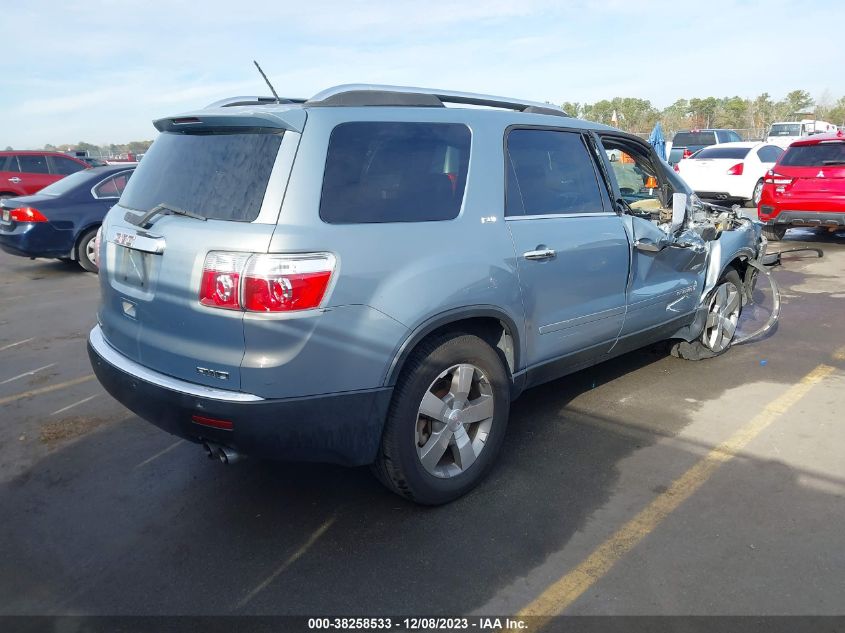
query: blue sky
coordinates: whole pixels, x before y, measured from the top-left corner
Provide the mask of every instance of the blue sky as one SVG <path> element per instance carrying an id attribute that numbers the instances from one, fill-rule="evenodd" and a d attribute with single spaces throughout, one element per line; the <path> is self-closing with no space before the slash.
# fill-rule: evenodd
<path id="1" fill-rule="evenodd" d="M 845 2 L 746 1 L 672 2 L 637 0 L 554 2 L 543 0 L 427 1 L 277 1 L 87 0 L 0 0 L 5 47 L 0 64 L 0 147 L 28 148 L 83 140 L 99 144 L 154 138 L 152 119 L 202 106 L 224 96 L 268 93 L 251 61 L 257 58 L 281 95 L 308 97 L 329 86 L 344 83 L 380 83 L 425 86 L 520 97 L 533 100 L 592 102 L 616 96 L 645 97 L 661 108 L 681 97 L 771 94 L 776 99 L 795 88 L 808 89 L 817 100 L 845 95 L 842 40 L 829 25 L 845 23 Z"/>

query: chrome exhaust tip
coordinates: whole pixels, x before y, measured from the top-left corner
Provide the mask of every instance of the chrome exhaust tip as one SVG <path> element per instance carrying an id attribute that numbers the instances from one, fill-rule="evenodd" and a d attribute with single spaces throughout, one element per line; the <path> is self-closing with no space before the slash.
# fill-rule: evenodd
<path id="1" fill-rule="evenodd" d="M 218 456 L 221 462 L 225 464 L 233 464 L 237 462 L 242 458 L 241 454 L 233 449 L 224 446 L 220 446 L 218 452 Z"/>

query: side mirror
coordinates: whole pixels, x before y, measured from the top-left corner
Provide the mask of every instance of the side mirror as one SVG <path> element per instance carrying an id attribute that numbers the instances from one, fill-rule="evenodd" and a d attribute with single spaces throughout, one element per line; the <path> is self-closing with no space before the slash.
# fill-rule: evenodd
<path id="1" fill-rule="evenodd" d="M 672 216 L 670 228 L 670 232 L 674 233 L 685 224 L 686 210 L 688 196 L 683 193 L 674 193 L 672 199 Z"/>

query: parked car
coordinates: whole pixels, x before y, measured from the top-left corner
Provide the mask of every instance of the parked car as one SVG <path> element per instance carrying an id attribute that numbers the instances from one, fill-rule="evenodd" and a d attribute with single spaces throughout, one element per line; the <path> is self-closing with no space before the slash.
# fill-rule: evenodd
<path id="1" fill-rule="evenodd" d="M 675 169 L 701 198 L 723 201 L 746 203 L 756 207 L 759 202 L 763 186 L 763 177 L 783 153 L 783 149 L 775 145 L 757 142 L 730 142 L 703 148 L 690 157 L 675 165 Z"/>
<path id="2" fill-rule="evenodd" d="M 59 152 L 29 151 L 1 151 L 0 156 L 0 199 L 33 194 L 50 184 L 68 175 L 90 167 L 83 161 Z"/>
<path id="3" fill-rule="evenodd" d="M 769 130 L 766 138 L 766 142 L 778 145 L 784 148 L 788 147 L 792 142 L 812 135 L 824 133 L 836 133 L 838 129 L 837 125 L 823 121 L 811 119 L 803 119 L 799 121 L 781 122 L 772 123 Z"/>
<path id="4" fill-rule="evenodd" d="M 755 273 L 749 263 L 764 254 L 759 225 L 732 214 L 713 215 L 644 140 L 610 127 L 571 118 L 554 106 L 498 97 L 385 86 L 342 86 L 322 92 L 304 103 L 238 99 L 154 122 L 160 133 L 103 224 L 99 249 L 102 298 L 96 326 L 89 335 L 89 356 L 98 379 L 115 398 L 156 426 L 205 446 L 209 455 L 228 463 L 243 455 L 373 466 L 376 475 L 394 492 L 424 504 L 446 503 L 474 487 L 493 464 L 503 439 L 511 403 L 523 390 L 656 341 L 674 339 L 674 353 L 695 360 L 727 351 Z M 621 188 L 608 156 L 623 156 L 630 177 Z M 491 106 L 487 108 L 443 107 L 444 103 Z"/>
<path id="5" fill-rule="evenodd" d="M 677 132 L 673 138 L 667 162 L 673 166 L 683 159 L 689 157 L 702 148 L 715 144 L 742 141 L 741 137 L 734 130 L 722 129 L 695 129 L 693 130 Z"/>
<path id="6" fill-rule="evenodd" d="M 763 233 L 770 240 L 781 240 L 789 227 L 796 226 L 820 227 L 835 230 L 845 227 L 845 134 L 841 130 L 834 134 L 815 135 L 792 143 L 781 156 L 775 166 L 766 174 L 758 211 L 759 219 L 765 223 Z"/>
<path id="7" fill-rule="evenodd" d="M 94 252 L 94 239 L 105 215 L 118 199 L 135 168 L 107 166 L 82 170 L 48 186 L 35 195 L 0 200 L 0 249 L 12 254 L 31 258 L 42 257 L 75 261 L 87 271 L 97 272 Z"/>

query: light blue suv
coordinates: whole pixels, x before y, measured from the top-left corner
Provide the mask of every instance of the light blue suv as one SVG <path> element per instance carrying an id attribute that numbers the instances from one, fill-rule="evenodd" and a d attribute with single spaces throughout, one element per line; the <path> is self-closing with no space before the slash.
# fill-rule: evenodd
<path id="1" fill-rule="evenodd" d="M 115 398 L 142 417 L 172 433 L 204 445 L 211 455 L 229 463 L 242 455 L 369 465 L 390 489 L 422 504 L 443 504 L 475 487 L 494 462 L 506 429 L 511 403 L 523 390 L 656 341 L 674 339 L 674 353 L 687 358 L 711 357 L 728 349 L 765 246 L 758 226 L 729 212 L 704 206 L 644 141 L 618 130 L 572 118 L 552 105 L 489 96 L 411 88 L 354 85 L 332 88 L 308 100 L 240 97 L 154 122 L 161 133 L 102 226 L 98 247 L 102 301 L 88 351 L 98 379 Z"/>

